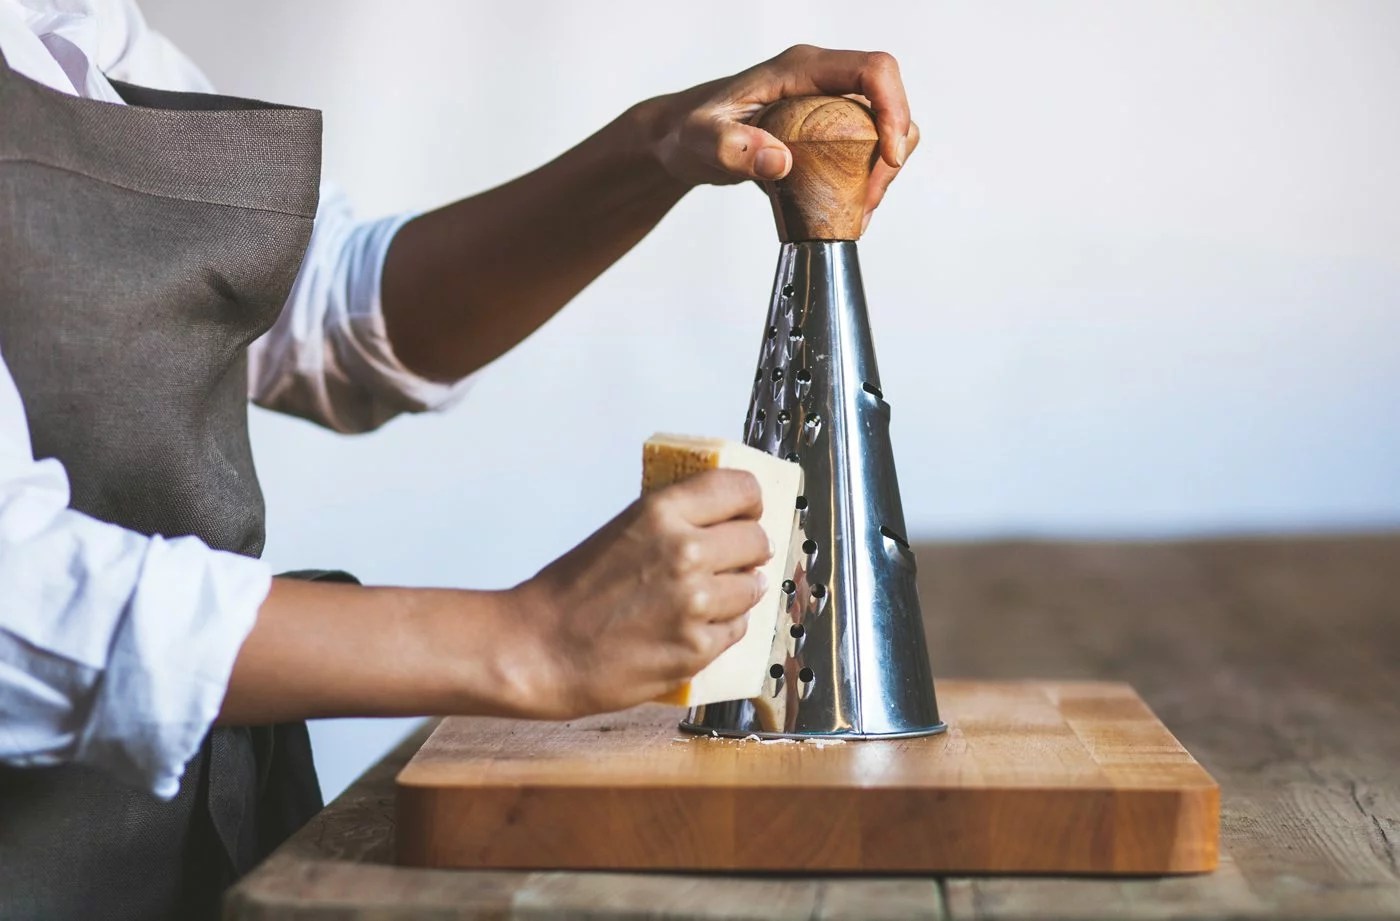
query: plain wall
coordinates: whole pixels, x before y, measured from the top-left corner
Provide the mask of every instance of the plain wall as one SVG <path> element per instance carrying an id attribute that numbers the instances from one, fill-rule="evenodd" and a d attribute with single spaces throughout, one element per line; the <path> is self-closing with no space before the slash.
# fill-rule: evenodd
<path id="1" fill-rule="evenodd" d="M 346 0 L 145 0 L 144 10 L 227 91 L 324 109 L 327 173 L 349 189 L 367 217 L 437 204 L 502 182 L 552 157 L 640 99 L 739 70 L 799 41 L 897 54 L 925 140 L 862 243 L 862 260 L 912 537 L 1059 535 L 1108 537 L 1395 526 L 1400 516 L 1400 3 L 1272 2 L 754 4 L 354 2 Z M 334 564 L 375 582 L 493 587 L 523 580 L 620 509 L 637 493 L 640 442 L 655 429 L 739 435 L 778 247 L 766 202 L 752 186 L 695 191 L 642 244 L 536 336 L 487 370 L 466 402 L 450 414 L 397 420 L 371 436 L 344 438 L 258 411 L 254 438 L 270 509 L 269 559 L 279 568 Z M 403 730 L 403 722 L 342 721 L 313 728 L 327 793 L 337 792 Z"/>

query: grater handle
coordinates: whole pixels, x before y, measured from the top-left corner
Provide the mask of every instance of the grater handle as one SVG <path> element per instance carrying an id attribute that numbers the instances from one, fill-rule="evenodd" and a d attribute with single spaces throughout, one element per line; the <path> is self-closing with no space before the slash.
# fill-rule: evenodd
<path id="1" fill-rule="evenodd" d="M 857 240 L 861 235 L 866 187 L 877 155 L 878 133 L 870 109 L 855 100 L 837 96 L 788 97 L 763 109 L 753 123 L 787 145 L 792 155 L 792 169 L 782 180 L 761 183 L 770 198 L 780 241 L 787 243 L 815 241 Z"/>

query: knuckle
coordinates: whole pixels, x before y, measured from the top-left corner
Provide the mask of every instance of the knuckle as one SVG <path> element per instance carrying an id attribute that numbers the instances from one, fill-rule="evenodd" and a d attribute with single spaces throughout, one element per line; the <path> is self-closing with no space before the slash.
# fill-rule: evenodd
<path id="1" fill-rule="evenodd" d="M 730 135 L 722 133 L 716 136 L 712 144 L 713 148 L 712 155 L 715 161 L 726 168 L 734 168 L 742 162 L 742 142 Z"/>
<path id="2" fill-rule="evenodd" d="M 777 56 L 781 59 L 792 60 L 807 57 L 817 50 L 815 46 L 805 43 L 798 43 L 788 47 Z"/>
<path id="3" fill-rule="evenodd" d="M 698 568 L 704 557 L 704 549 L 700 540 L 692 535 L 677 539 L 672 549 L 672 559 L 674 566 L 678 572 L 687 573 Z"/>
<path id="4" fill-rule="evenodd" d="M 639 511 L 639 519 L 644 526 L 651 530 L 660 530 L 664 528 L 672 516 L 674 501 L 664 492 L 657 492 L 643 498 Z"/>
<path id="5" fill-rule="evenodd" d="M 702 620 L 707 615 L 713 602 L 713 596 L 704 585 L 697 582 L 687 582 L 677 586 L 675 598 L 676 609 L 684 622 Z"/>
<path id="6" fill-rule="evenodd" d="M 696 624 L 684 634 L 684 649 L 692 661 L 701 663 L 709 657 L 710 641 L 707 630 Z"/>
<path id="7" fill-rule="evenodd" d="M 898 61 L 891 53 L 881 51 L 867 53 L 866 60 L 866 67 L 872 70 L 887 72 L 898 71 Z"/>

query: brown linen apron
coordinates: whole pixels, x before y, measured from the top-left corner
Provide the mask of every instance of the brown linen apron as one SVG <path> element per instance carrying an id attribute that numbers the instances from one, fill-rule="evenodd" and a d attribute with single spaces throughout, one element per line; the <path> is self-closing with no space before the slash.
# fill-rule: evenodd
<path id="1" fill-rule="evenodd" d="M 146 534 L 195 535 L 219 549 L 257 557 L 264 544 L 264 507 L 248 439 L 246 346 L 275 322 L 294 281 L 312 230 L 320 171 L 321 113 L 227 97 L 158 91 L 115 83 L 127 106 L 82 99 L 50 89 L 10 69 L 0 55 L 0 349 L 23 398 L 36 456 L 62 460 L 71 482 L 72 508 Z M 85 766 L 0 770 L 0 916 L 7 918 L 195 918 L 216 915 L 220 890 L 321 807 L 304 723 L 275 727 L 214 729 L 188 766 L 178 797 L 167 804 Z"/>

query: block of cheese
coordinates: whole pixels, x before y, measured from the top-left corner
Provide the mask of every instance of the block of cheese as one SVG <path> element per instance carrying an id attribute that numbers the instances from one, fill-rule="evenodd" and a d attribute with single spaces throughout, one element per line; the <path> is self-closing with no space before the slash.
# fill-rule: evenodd
<path id="1" fill-rule="evenodd" d="M 768 674 L 769 660 L 783 602 L 781 587 L 788 562 L 796 512 L 796 499 L 802 489 L 802 472 L 798 464 L 772 456 L 755 448 L 725 439 L 656 434 L 644 444 L 642 494 L 666 486 L 706 470 L 725 468 L 744 470 L 754 474 L 762 488 L 763 508 L 759 522 L 774 546 L 774 556 L 762 567 L 769 586 L 760 601 L 749 611 L 745 635 L 675 693 L 662 698 L 660 702 L 690 707 L 722 701 L 757 697 Z"/>

